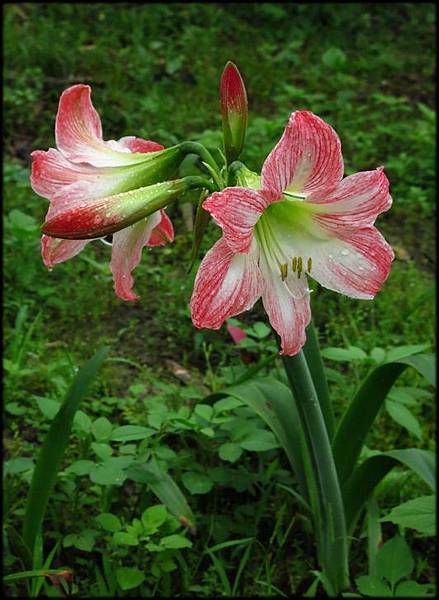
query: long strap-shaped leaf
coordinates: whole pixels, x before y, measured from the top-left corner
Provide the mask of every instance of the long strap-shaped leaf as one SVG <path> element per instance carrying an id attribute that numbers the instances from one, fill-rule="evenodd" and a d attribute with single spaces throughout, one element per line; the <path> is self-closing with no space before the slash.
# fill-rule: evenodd
<path id="1" fill-rule="evenodd" d="M 306 329 L 306 342 L 303 349 L 318 398 L 324 419 L 329 439 L 332 440 L 334 433 L 334 417 L 332 405 L 330 399 L 328 387 L 322 359 L 320 351 L 317 332 L 312 321 Z"/>
<path id="2" fill-rule="evenodd" d="M 263 419 L 273 432 L 282 446 L 297 477 L 300 492 L 305 501 L 309 500 L 307 489 L 305 471 L 302 456 L 303 451 L 300 440 L 300 428 L 297 411 L 292 393 L 289 387 L 276 379 L 269 377 L 259 377 L 235 386 L 222 390 L 221 394 L 235 397 L 249 406 Z"/>
<path id="3" fill-rule="evenodd" d="M 344 489 L 344 496 L 345 510 L 348 533 L 352 532 L 360 512 L 375 488 L 393 467 L 402 464 L 409 467 L 435 491 L 435 458 L 432 452 L 414 448 L 394 450 L 375 455 L 367 459 L 355 469 Z"/>
<path id="4" fill-rule="evenodd" d="M 434 385 L 434 357 L 430 355 L 416 355 L 381 365 L 373 370 L 366 378 L 361 385 L 348 409 L 342 419 L 336 432 L 333 443 L 333 452 L 341 486 L 343 487 L 352 473 L 368 433 L 387 395 L 397 379 L 408 366 L 414 367 Z"/>
<path id="5" fill-rule="evenodd" d="M 84 397 L 95 378 L 108 352 L 108 347 L 103 347 L 78 371 L 62 405 L 54 419 L 46 436 L 38 456 L 30 487 L 24 520 L 23 531 L 23 538 L 32 554 L 37 534 L 41 526 L 48 501 L 57 476 L 70 435 L 73 419 L 81 401 Z"/>

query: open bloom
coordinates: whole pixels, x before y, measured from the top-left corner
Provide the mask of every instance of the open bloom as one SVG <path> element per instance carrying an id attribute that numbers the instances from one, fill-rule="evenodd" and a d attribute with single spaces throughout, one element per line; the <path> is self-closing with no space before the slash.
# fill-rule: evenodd
<path id="1" fill-rule="evenodd" d="M 392 249 L 373 225 L 377 216 L 390 208 L 392 200 L 389 191 L 389 184 L 382 167 L 343 178 L 343 162 L 339 138 L 331 127 L 310 111 L 292 112 L 282 137 L 264 162 L 260 179 L 243 168 L 237 180 L 243 187 L 230 187 L 211 195 L 202 205 L 223 229 L 223 236 L 206 254 L 197 273 L 191 303 L 192 320 L 197 327 L 219 328 L 225 319 L 250 309 L 260 296 L 272 326 L 280 334 L 283 354 L 295 355 L 305 343 L 305 329 L 310 320 L 310 306 L 307 273 L 325 287 L 353 298 L 372 299 L 387 277 L 394 257 Z"/>
<path id="2" fill-rule="evenodd" d="M 56 149 L 51 148 L 47 152 L 38 150 L 32 153 L 31 185 L 36 193 L 50 200 L 44 231 L 50 235 L 42 235 L 42 255 L 45 265 L 49 268 L 78 254 L 90 240 L 113 234 L 111 266 L 116 294 L 125 301 L 139 298 L 132 291 L 133 280 L 130 274 L 140 261 L 143 246 L 161 245 L 173 240 L 173 225 L 162 208 L 145 217 L 141 210 L 145 203 L 175 191 L 173 182 L 164 182 L 173 172 L 181 160 L 181 153 L 178 147 L 166 149 L 158 143 L 127 135 L 116 141 L 103 141 L 101 121 L 91 101 L 90 86 L 79 84 L 66 89 L 61 96 L 55 125 Z"/>

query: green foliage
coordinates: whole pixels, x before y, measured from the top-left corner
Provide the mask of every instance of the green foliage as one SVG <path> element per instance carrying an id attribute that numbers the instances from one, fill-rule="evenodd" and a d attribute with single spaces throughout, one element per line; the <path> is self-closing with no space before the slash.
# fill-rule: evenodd
<path id="1" fill-rule="evenodd" d="M 235 346 L 225 328 L 217 332 L 193 329 L 187 306 L 197 265 L 188 277 L 192 240 L 176 207 L 169 211 L 177 233 L 173 247 L 148 249 L 135 275 L 142 302 L 126 305 L 113 296 L 108 248 L 94 241 L 77 257 L 48 272 L 40 260 L 39 228 L 48 206 L 29 187 L 29 152 L 54 146 L 54 119 L 60 92 L 75 82 L 90 83 L 107 139 L 133 134 L 169 145 L 186 138 L 202 140 L 213 152 L 221 140 L 217 91 L 220 72 L 229 58 L 237 62 L 249 92 L 250 116 L 243 161 L 257 171 L 278 138 L 292 109 L 312 110 L 330 122 L 341 136 L 347 174 L 384 164 L 394 200 L 392 210 L 377 223 L 397 253 L 391 275 L 373 303 L 355 301 L 321 289 L 312 294 L 313 313 L 326 354 L 325 365 L 336 419 L 346 411 L 347 403 L 370 369 L 399 358 L 400 346 L 433 345 L 434 163 L 433 57 L 434 11 L 429 4 L 392 6 L 277 4 L 219 4 L 133 5 L 27 4 L 8 4 L 5 9 L 4 178 L 4 282 L 5 390 L 4 542 L 7 592 L 14 595 L 58 594 L 48 577 L 20 578 L 30 561 L 34 573 L 67 565 L 75 572 L 71 593 L 78 596 L 263 595 L 298 595 L 323 583 L 310 542 L 310 523 L 288 460 L 297 457 L 294 435 L 286 457 L 271 433 L 268 409 L 263 421 L 254 411 L 258 398 L 253 377 L 269 377 L 281 391 L 288 388 L 262 308 L 230 322 L 243 328 L 248 337 Z M 411 548 L 414 568 L 394 582 L 394 596 L 432 594 L 434 556 L 430 536 L 431 470 L 428 460 L 416 467 L 384 451 L 414 445 L 434 450 L 432 392 L 428 382 L 408 368 L 385 398 L 360 459 L 364 465 L 378 451 L 393 465 L 376 489 L 378 520 L 388 538 L 400 527 Z M 39 446 L 56 420 L 69 384 L 91 349 L 104 344 L 113 348 L 94 390 L 74 416 L 71 437 L 44 518 L 44 540 L 37 541 L 35 557 L 30 557 L 19 534 Z M 356 573 L 367 573 L 363 524 L 359 521 L 353 535 L 350 557 Z M 386 568 L 356 587 L 362 595 L 393 593 Z M 197 250 L 199 259 L 219 236 L 219 229 L 210 222 Z M 225 389 L 246 384 L 253 409 L 238 395 L 224 396 Z M 412 502 L 423 517 L 413 522 Z M 181 380 L 171 361 L 187 374 Z M 417 367 L 432 374 L 431 363 Z M 286 427 L 285 413 L 279 413 L 278 421 Z"/>

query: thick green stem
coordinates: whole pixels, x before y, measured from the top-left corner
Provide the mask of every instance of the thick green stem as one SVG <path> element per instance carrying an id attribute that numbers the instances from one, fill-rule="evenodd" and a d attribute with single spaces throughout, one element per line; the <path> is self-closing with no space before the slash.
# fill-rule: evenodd
<path id="1" fill-rule="evenodd" d="M 306 331 L 307 339 L 303 349 L 305 356 L 312 378 L 323 415 L 329 439 L 332 441 L 334 433 L 334 417 L 332 405 L 330 399 L 328 387 L 322 359 L 320 352 L 317 332 L 312 320 Z"/>
<path id="2" fill-rule="evenodd" d="M 180 149 L 185 153 L 190 154 L 190 153 L 197 154 L 208 167 L 209 174 L 211 175 L 220 191 L 224 187 L 219 167 L 209 151 L 199 142 L 193 142 L 189 141 L 179 144 Z"/>
<path id="3" fill-rule="evenodd" d="M 318 543 L 319 557 L 323 571 L 332 588 L 329 592 L 336 595 L 349 585 L 348 566 L 348 549 L 344 509 L 342 497 L 330 443 L 324 419 L 317 395 L 304 353 L 300 351 L 296 356 L 283 356 L 284 366 L 295 398 L 304 436 L 310 455 L 318 493 L 319 514 L 314 515 Z"/>

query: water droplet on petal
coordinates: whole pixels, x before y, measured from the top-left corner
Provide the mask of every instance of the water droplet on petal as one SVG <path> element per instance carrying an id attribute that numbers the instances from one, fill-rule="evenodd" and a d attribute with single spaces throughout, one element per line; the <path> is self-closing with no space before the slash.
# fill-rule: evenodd
<path id="1" fill-rule="evenodd" d="M 342 251 L 341 249 L 341 253 L 343 256 L 347 256 L 349 254 L 349 250 L 345 249 L 343 249 Z"/>

